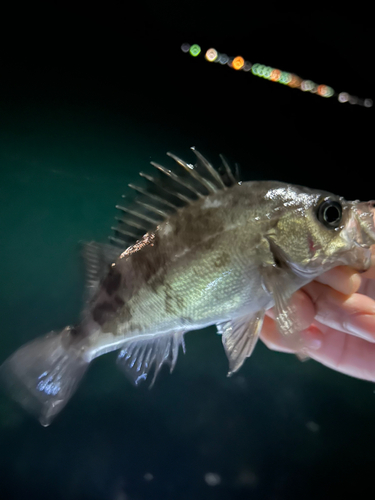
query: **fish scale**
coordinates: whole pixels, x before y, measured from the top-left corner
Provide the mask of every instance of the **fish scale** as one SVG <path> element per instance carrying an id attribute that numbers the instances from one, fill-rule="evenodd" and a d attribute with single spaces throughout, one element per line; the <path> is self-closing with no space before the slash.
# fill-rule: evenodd
<path id="1" fill-rule="evenodd" d="M 290 302 L 294 292 L 321 274 L 339 265 L 348 265 L 360 271 L 370 267 L 370 245 L 375 244 L 375 235 L 372 202 L 347 201 L 331 193 L 274 181 L 240 182 L 223 157 L 221 168 L 217 170 L 198 152 L 194 150 L 196 164 L 192 165 L 169 153 L 176 166 L 173 171 L 155 162 L 151 163 L 165 180 L 146 174 L 140 174 L 149 184 L 147 188 L 130 185 L 139 196 L 131 206 L 117 205 L 122 214 L 111 239 L 117 246 L 90 243 L 85 246 L 87 273 L 87 301 L 80 323 L 37 339 L 22 347 L 2 364 L 1 374 L 14 399 L 37 416 L 43 425 L 48 425 L 67 403 L 92 360 L 110 351 L 119 350 L 118 363 L 135 384 L 145 380 L 153 370 L 152 384 L 164 363 L 173 370 L 186 332 L 215 324 L 229 362 L 229 374 L 236 372 L 253 351 L 260 333 L 265 312 L 273 306 L 275 321 L 287 344 L 302 355 L 304 348 L 297 315 Z"/>

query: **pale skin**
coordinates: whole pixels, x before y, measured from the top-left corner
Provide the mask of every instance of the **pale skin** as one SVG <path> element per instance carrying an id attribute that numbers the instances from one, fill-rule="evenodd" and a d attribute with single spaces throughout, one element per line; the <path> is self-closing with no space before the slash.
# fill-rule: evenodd
<path id="1" fill-rule="evenodd" d="M 372 264 L 369 270 L 361 274 L 352 269 L 342 266 L 336 268 L 322 275 L 299 291 L 292 297 L 301 321 L 306 328 L 301 334 L 303 345 L 303 350 L 307 356 L 339 372 L 358 378 L 375 382 L 375 245 L 372 249 Z M 261 338 L 269 349 L 282 352 L 296 352 L 289 348 L 286 341 L 278 331 L 272 317 L 274 311 L 270 310 L 265 318 L 261 334 Z"/>

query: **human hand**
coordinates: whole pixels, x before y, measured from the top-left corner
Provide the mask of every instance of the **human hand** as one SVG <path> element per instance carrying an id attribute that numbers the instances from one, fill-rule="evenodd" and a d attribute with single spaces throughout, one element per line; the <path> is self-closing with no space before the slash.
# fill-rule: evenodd
<path id="1" fill-rule="evenodd" d="M 301 333 L 304 354 L 313 359 L 337 371 L 366 380 L 375 381 L 375 248 L 374 248 L 371 268 L 363 274 L 359 274 L 352 269 L 342 266 L 335 268 L 324 274 L 297 292 L 292 298 L 301 322 L 305 328 Z M 286 341 L 278 331 L 272 316 L 272 308 L 265 318 L 261 334 L 261 338 L 269 349 L 284 352 L 296 352 L 289 348 Z"/>

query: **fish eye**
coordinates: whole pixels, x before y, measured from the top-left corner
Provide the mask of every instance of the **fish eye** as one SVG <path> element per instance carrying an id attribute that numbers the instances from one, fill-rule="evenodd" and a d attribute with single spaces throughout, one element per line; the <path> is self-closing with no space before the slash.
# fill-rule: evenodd
<path id="1" fill-rule="evenodd" d="M 329 200 L 325 200 L 318 206 L 317 215 L 318 220 L 322 223 L 328 228 L 336 228 L 340 226 L 342 215 L 342 205 L 338 202 L 334 201 L 327 199 Z"/>

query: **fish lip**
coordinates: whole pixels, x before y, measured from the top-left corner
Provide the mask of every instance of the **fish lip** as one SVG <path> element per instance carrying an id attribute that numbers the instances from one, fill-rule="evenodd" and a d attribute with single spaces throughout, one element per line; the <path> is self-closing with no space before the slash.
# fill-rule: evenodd
<path id="1" fill-rule="evenodd" d="M 364 243 L 360 243 L 356 240 L 354 238 L 354 244 L 358 247 L 362 248 L 363 249 L 369 250 L 370 249 L 370 245 Z"/>

